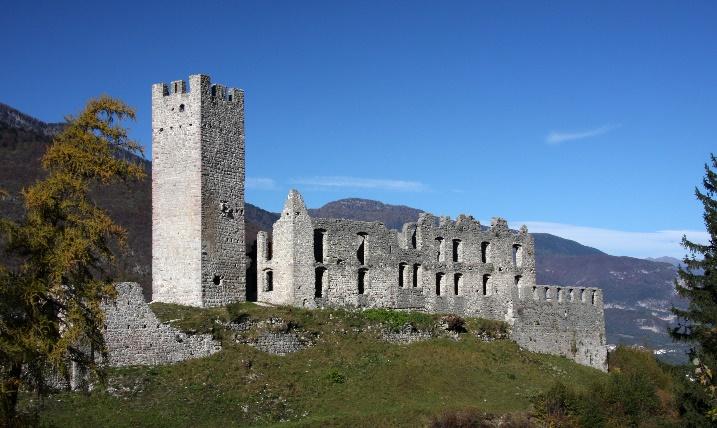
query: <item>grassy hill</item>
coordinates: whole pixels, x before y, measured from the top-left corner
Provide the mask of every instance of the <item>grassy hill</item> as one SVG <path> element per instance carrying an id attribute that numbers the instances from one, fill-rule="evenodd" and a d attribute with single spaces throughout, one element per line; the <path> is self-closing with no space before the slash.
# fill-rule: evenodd
<path id="1" fill-rule="evenodd" d="M 467 318 L 465 333 L 448 333 L 439 327 L 440 315 L 384 311 L 305 310 L 285 307 L 273 308 L 244 303 L 216 309 L 200 309 L 162 304 L 151 305 L 159 317 L 186 331 L 211 332 L 222 341 L 224 349 L 211 357 L 183 362 L 172 366 L 111 369 L 107 386 L 95 388 L 90 394 L 64 392 L 51 395 L 41 405 L 28 396 L 23 404 L 25 409 L 39 408 L 40 424 L 48 426 L 117 426 L 200 427 L 262 425 L 312 426 L 425 426 L 462 418 L 483 419 L 485 412 L 501 416 L 492 420 L 513 421 L 503 426 L 533 426 L 528 417 L 532 399 L 554 388 L 557 382 L 576 386 L 581 393 L 588 394 L 595 384 L 604 383 L 612 376 L 559 357 L 525 352 L 508 340 L 484 341 L 476 335 L 495 336 L 502 323 Z M 274 331 L 292 330 L 312 339 L 313 346 L 286 356 L 270 355 L 241 342 L 256 336 L 258 327 L 237 332 L 229 322 L 255 323 L 269 320 Z M 385 331 L 393 331 L 407 323 L 434 333 L 438 337 L 408 345 L 393 344 L 381 339 Z"/>

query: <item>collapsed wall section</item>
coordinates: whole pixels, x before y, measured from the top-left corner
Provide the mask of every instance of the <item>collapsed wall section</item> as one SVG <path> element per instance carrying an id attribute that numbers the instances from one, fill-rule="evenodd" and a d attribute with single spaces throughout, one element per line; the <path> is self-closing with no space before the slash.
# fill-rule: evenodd
<path id="1" fill-rule="evenodd" d="M 108 355 L 108 365 L 115 367 L 121 366 L 170 364 L 189 359 L 209 356 L 221 349 L 221 345 L 208 334 L 196 335 L 189 335 L 159 321 L 144 299 L 140 285 L 136 283 L 116 283 L 117 297 L 115 301 L 102 304 L 106 315 L 104 334 Z"/>

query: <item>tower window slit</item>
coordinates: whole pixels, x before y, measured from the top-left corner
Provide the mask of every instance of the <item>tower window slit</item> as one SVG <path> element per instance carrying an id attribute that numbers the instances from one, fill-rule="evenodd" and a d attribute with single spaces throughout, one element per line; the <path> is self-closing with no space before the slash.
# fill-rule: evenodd
<path id="1" fill-rule="evenodd" d="M 326 269 L 323 267 L 319 267 L 315 269 L 315 297 L 320 299 L 323 295 L 324 279 Z"/>
<path id="2" fill-rule="evenodd" d="M 489 293 L 490 279 L 490 274 L 484 274 L 482 280 L 482 295 L 486 297 Z"/>
<path id="3" fill-rule="evenodd" d="M 405 277 L 405 269 L 407 264 L 405 263 L 400 263 L 399 266 L 399 276 L 398 280 L 399 284 L 399 287 L 403 288 L 404 287 Z"/>
<path id="4" fill-rule="evenodd" d="M 365 291 L 365 285 L 366 279 L 367 269 L 359 269 L 358 274 L 357 286 L 358 288 L 358 294 L 363 295 Z"/>
<path id="5" fill-rule="evenodd" d="M 441 295 L 441 291 L 443 284 L 444 277 L 444 273 L 440 272 L 436 274 L 436 284 L 435 282 L 436 290 L 436 295 L 440 296 Z"/>
<path id="6" fill-rule="evenodd" d="M 360 243 L 356 253 L 359 264 L 364 265 L 365 265 L 367 240 L 368 237 L 367 234 L 362 232 L 358 234 L 360 238 Z"/>

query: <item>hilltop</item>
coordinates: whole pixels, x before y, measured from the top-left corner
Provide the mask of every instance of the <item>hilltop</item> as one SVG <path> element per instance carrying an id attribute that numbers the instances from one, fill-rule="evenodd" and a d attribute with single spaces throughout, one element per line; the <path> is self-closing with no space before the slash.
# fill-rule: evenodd
<path id="1" fill-rule="evenodd" d="M 308 310 L 286 307 L 265 307 L 247 302 L 214 309 L 202 309 L 155 303 L 151 307 L 161 320 L 190 333 L 212 333 L 224 346 L 216 355 L 168 366 L 110 369 L 107 386 L 98 386 L 89 394 L 65 392 L 53 394 L 40 405 L 27 396 L 23 408 L 32 409 L 39 405 L 40 424 L 63 426 L 208 426 L 271 425 L 283 422 L 293 426 L 424 426 L 450 417 L 453 411 L 475 420 L 485 420 L 517 427 L 535 426 L 530 421 L 531 402 L 559 383 L 577 386 L 578 393 L 587 394 L 594 385 L 608 383 L 614 376 L 573 362 L 565 358 L 527 352 L 505 338 L 505 323 L 475 319 L 458 320 L 429 314 L 380 310 L 350 311 L 330 309 Z M 276 342 L 293 335 L 298 350 L 282 357 L 264 352 Z M 635 353 L 644 362 L 633 366 L 667 376 L 650 356 L 625 350 L 621 353 Z M 669 416 L 670 403 L 653 408 L 654 417 Z M 667 384 L 659 384 L 665 398 L 670 394 Z M 641 394 L 654 394 L 654 384 Z M 607 417 L 623 417 L 603 409 Z"/>
<path id="2" fill-rule="evenodd" d="M 671 317 L 668 307 L 677 302 L 673 284 L 677 268 L 667 260 L 648 260 L 608 255 L 597 249 L 550 234 L 535 233 L 538 282 L 544 284 L 590 286 L 604 289 L 606 324 L 609 344 L 635 344 L 671 350 L 667 355 L 678 361 L 683 356 L 682 349 L 672 343 L 665 330 Z M 62 128 L 62 124 L 48 124 L 0 103 L 0 162 L 5 168 L 0 169 L 0 182 L 12 195 L 10 199 L 0 204 L 0 215 L 18 216 L 21 211 L 21 202 L 16 195 L 21 188 L 30 184 L 42 176 L 39 160 L 55 132 Z M 144 161 L 148 177 L 144 182 L 114 186 L 108 191 L 95 195 L 98 204 L 107 209 L 118 222 L 128 230 L 129 246 L 127 253 L 120 259 L 119 277 L 128 281 L 136 281 L 144 286 L 146 298 L 150 298 L 151 268 L 151 163 Z M 389 228 L 400 228 L 403 223 L 415 221 L 422 209 L 357 198 L 350 198 L 332 202 L 309 212 L 313 216 L 384 222 Z M 260 230 L 269 231 L 279 215 L 247 203 L 245 209 L 247 240 L 247 251 L 252 254 L 255 235 Z"/>

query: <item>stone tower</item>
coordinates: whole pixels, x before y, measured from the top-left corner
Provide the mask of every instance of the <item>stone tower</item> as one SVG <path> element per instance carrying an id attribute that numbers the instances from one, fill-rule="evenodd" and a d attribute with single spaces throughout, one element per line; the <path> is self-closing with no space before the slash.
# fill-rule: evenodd
<path id="1" fill-rule="evenodd" d="M 211 83 L 208 75 L 191 75 L 188 88 L 183 80 L 156 84 L 152 87 L 152 225 L 152 292 L 154 301 L 206 307 L 221 305 L 246 299 L 244 200 L 245 153 L 244 130 L 244 98 L 243 91 Z"/>

